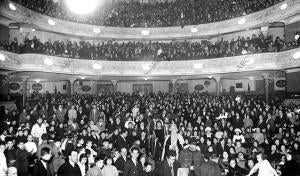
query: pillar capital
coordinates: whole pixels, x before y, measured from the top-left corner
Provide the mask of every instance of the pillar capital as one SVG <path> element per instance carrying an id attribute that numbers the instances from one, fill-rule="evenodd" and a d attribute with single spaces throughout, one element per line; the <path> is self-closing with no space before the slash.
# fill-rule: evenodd
<path id="1" fill-rule="evenodd" d="M 71 84 L 75 82 L 77 79 L 78 78 L 71 78 L 67 79 L 69 80 Z"/>
<path id="2" fill-rule="evenodd" d="M 263 73 L 262 75 L 264 79 L 269 79 L 270 75 L 269 73 Z"/>
<path id="3" fill-rule="evenodd" d="M 212 77 L 214 78 L 216 82 L 220 82 L 221 78 L 221 76 L 216 76 Z"/>
<path id="4" fill-rule="evenodd" d="M 111 82 L 114 86 L 117 85 L 118 81 L 119 80 L 111 80 Z"/>
<path id="5" fill-rule="evenodd" d="M 113 91 L 116 92 L 117 92 L 117 86 L 118 80 L 111 80 L 111 82 L 113 85 Z"/>
<path id="6" fill-rule="evenodd" d="M 176 82 L 179 80 L 177 79 L 172 79 L 170 80 L 173 85 L 177 83 Z"/>
<path id="7" fill-rule="evenodd" d="M 24 82 L 28 81 L 29 77 L 30 76 L 22 76 L 21 79 L 22 77 L 22 82 Z"/>

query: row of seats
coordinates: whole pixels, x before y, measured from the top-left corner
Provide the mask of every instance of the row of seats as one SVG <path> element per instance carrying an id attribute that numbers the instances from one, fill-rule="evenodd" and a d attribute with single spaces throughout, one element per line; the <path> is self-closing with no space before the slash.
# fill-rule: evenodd
<path id="1" fill-rule="evenodd" d="M 77 16 L 71 13 L 68 9 L 65 4 L 60 1 L 56 2 L 47 0 L 12 0 L 15 2 L 34 11 L 56 18 L 74 22 L 106 26 L 127 27 L 156 27 L 179 26 L 201 24 L 221 21 L 231 19 L 261 10 L 283 1 L 284 0 L 221 0 L 197 0 L 191 1 L 177 0 L 173 2 L 155 3 L 143 3 L 135 1 L 125 2 L 124 1 L 112 2 L 102 5 L 91 15 Z"/>
<path id="2" fill-rule="evenodd" d="M 121 61 L 124 60 L 128 61 L 151 60 L 162 60 L 166 61 L 175 60 L 185 60 L 204 59 L 234 56 L 245 54 L 250 54 L 268 52 L 276 52 L 294 48 L 300 45 L 300 39 L 288 43 L 283 39 L 277 37 L 274 43 L 271 37 L 264 37 L 262 34 L 258 36 L 254 35 L 250 38 L 238 37 L 236 40 L 226 41 L 222 39 L 214 43 L 205 40 L 200 42 L 179 41 L 164 43 L 166 42 L 149 41 L 145 42 L 139 41 L 121 42 L 121 43 L 109 41 L 110 42 L 95 43 L 91 43 L 87 41 L 73 42 L 69 41 L 65 42 L 61 41 L 51 41 L 50 38 L 47 42 L 43 43 L 35 36 L 31 39 L 26 38 L 24 42 L 20 43 L 16 38 L 10 42 L 0 42 L 0 49 L 20 54 L 25 53 L 34 53 L 73 58 L 101 60 L 117 60 Z"/>

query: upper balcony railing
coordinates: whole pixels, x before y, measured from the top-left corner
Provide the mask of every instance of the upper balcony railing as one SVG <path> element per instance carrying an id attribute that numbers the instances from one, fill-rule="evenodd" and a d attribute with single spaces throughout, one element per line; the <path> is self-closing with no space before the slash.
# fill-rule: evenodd
<path id="1" fill-rule="evenodd" d="M 300 48 L 288 50 L 288 51 L 247 55 L 223 58 L 186 61 L 162 61 L 158 62 L 146 61 L 131 62 L 121 61 L 100 61 L 64 58 L 37 54 L 17 54 L 0 50 L 1 57 L 0 68 L 3 69 L 18 71 L 35 71 L 81 75 L 124 76 L 158 76 L 203 75 L 253 71 L 268 70 L 283 70 L 295 68 L 300 68 Z M 150 67 L 151 72 L 148 71 Z"/>
<path id="2" fill-rule="evenodd" d="M 85 37 L 117 39 L 121 40 L 134 39 L 165 39 L 188 38 L 197 38 L 223 34 L 257 27 L 266 26 L 270 23 L 274 22 L 283 21 L 287 24 L 300 20 L 300 1 L 296 0 L 287 0 L 263 10 L 251 14 L 228 20 L 212 23 L 186 26 L 182 29 L 180 26 L 176 27 L 148 28 L 132 28 L 112 27 L 91 25 L 71 22 L 54 18 L 35 12 L 15 3 L 9 1 L 2 2 L 0 9 L 0 14 L 14 20 L 25 24 L 25 26 L 47 31 L 72 35 L 82 36 Z M 13 3 L 17 10 L 12 10 L 9 8 L 8 3 Z M 282 8 L 282 4 L 286 4 L 287 9 Z M 51 21 L 53 25 L 49 25 L 49 18 Z"/>

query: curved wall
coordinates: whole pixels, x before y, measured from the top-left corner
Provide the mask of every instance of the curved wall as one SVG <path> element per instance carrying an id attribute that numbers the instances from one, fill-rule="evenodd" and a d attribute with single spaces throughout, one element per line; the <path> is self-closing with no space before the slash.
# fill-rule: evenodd
<path id="1" fill-rule="evenodd" d="M 189 75 L 206 75 L 228 73 L 253 71 L 266 70 L 281 70 L 300 67 L 300 59 L 294 59 L 293 57 L 297 52 L 300 56 L 300 48 L 295 49 L 277 53 L 266 53 L 214 59 L 181 61 L 161 61 L 157 62 L 145 61 L 136 62 L 130 61 L 101 61 L 76 59 L 72 59 L 36 54 L 20 54 L 20 55 L 4 51 L 0 51 L 0 54 L 2 54 L 6 57 L 5 61 L 0 61 L 0 68 L 9 70 L 22 71 L 36 71 L 79 75 L 124 76 L 164 76 Z M 52 67 L 44 64 L 45 59 L 51 60 L 53 63 Z M 102 68 L 98 70 L 92 68 L 94 64 L 99 64 Z M 148 72 L 144 69 L 151 66 L 153 64 L 153 69 Z"/>
<path id="2" fill-rule="evenodd" d="M 145 36 L 140 33 L 145 28 L 126 28 L 108 27 L 74 23 L 52 18 L 56 23 L 56 25 L 52 26 L 48 24 L 49 17 L 35 12 L 16 4 L 17 10 L 15 11 L 10 10 L 7 4 L 2 3 L 0 7 L 0 14 L 4 16 L 22 23 L 29 24 L 33 27 L 43 30 L 66 34 L 73 35 L 97 38 L 103 38 L 132 39 L 139 39 L 143 38 L 148 39 L 187 38 L 208 37 L 206 36 L 217 35 L 238 31 L 261 26 L 266 26 L 270 23 L 278 21 L 283 21 L 287 24 L 300 19 L 300 1 L 296 0 L 286 0 L 285 2 L 275 5 L 264 10 L 241 17 L 220 22 L 191 26 L 187 26 L 182 29 L 181 27 L 148 28 L 150 35 Z M 280 6 L 284 3 L 288 3 L 288 8 L 281 11 Z M 102 32 L 98 34 L 93 32 L 93 28 L 99 28 Z M 247 23 L 240 25 L 238 24 L 241 19 L 245 19 Z M 195 33 L 191 33 L 191 29 L 195 27 L 199 30 Z"/>

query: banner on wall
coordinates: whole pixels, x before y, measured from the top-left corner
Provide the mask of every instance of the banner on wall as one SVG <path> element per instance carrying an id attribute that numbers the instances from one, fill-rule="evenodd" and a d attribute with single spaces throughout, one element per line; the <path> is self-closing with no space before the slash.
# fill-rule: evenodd
<path id="1" fill-rule="evenodd" d="M 285 77 L 281 77 L 283 78 L 274 78 L 274 90 L 279 91 L 285 90 L 286 85 L 286 81 Z"/>

